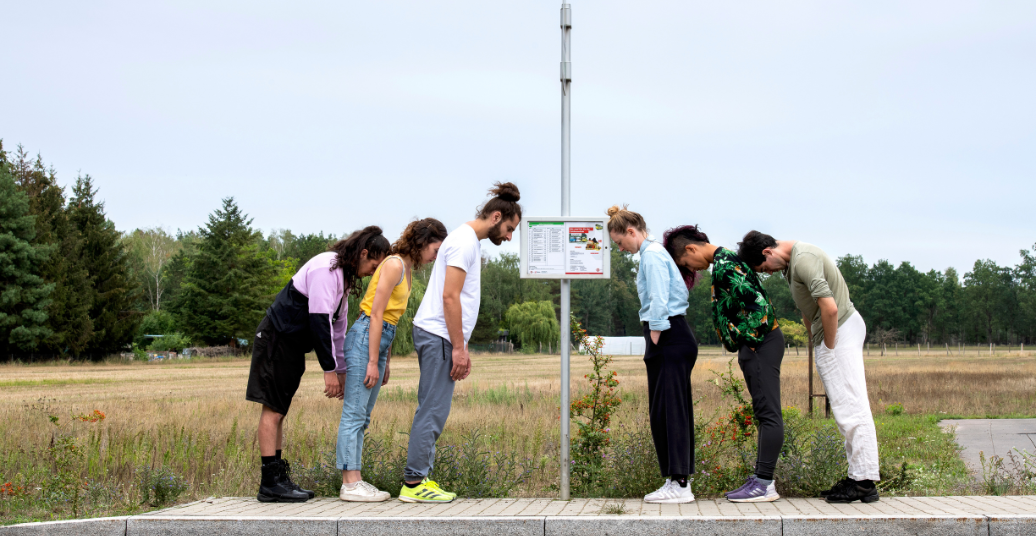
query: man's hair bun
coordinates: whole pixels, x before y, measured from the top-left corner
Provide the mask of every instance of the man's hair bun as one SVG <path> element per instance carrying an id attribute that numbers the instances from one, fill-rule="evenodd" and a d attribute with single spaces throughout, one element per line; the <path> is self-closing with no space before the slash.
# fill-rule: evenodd
<path id="1" fill-rule="evenodd" d="M 499 197 L 501 200 L 509 202 L 518 202 L 520 199 L 520 192 L 516 185 L 510 182 L 502 183 L 498 182 L 490 189 L 489 193 L 495 197 Z"/>
<path id="2" fill-rule="evenodd" d="M 510 182 L 496 182 L 489 190 L 490 199 L 477 209 L 476 213 L 476 217 L 483 219 L 487 218 L 493 213 L 499 211 L 504 220 L 512 219 L 516 217 L 520 220 L 522 216 L 522 207 L 518 202 L 520 199 L 520 193 L 517 186 Z"/>

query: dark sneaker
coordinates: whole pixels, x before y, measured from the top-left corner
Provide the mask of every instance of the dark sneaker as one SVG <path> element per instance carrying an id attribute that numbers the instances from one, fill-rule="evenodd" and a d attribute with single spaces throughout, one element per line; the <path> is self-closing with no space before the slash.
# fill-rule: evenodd
<path id="1" fill-rule="evenodd" d="M 284 474 L 283 465 L 278 461 L 275 461 L 262 465 L 262 477 L 257 498 L 260 502 L 304 502 L 309 499 L 309 495 L 300 491 L 296 491 L 292 486 Z"/>
<path id="2" fill-rule="evenodd" d="M 282 459 L 281 463 L 283 467 L 284 478 L 286 479 L 288 484 L 295 490 L 307 494 L 310 499 L 315 498 L 315 492 L 311 490 L 307 490 L 302 488 L 293 482 L 290 477 L 291 473 L 290 463 Z"/>
<path id="3" fill-rule="evenodd" d="M 856 482 L 849 478 L 846 477 L 833 485 L 830 489 L 821 491 L 819 495 L 823 498 L 825 498 L 838 490 L 842 487 L 848 484 Z"/>
<path id="4" fill-rule="evenodd" d="M 829 503 L 850 503 L 854 501 L 859 500 L 864 503 L 869 503 L 879 501 L 879 495 L 876 486 L 868 487 L 862 487 L 854 481 L 849 481 L 852 482 L 839 487 L 831 492 L 825 500 Z"/>

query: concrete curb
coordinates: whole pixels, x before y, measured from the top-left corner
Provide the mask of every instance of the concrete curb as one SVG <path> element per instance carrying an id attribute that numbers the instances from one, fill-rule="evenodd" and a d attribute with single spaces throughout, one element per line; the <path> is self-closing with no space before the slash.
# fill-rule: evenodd
<path id="1" fill-rule="evenodd" d="M 58 521 L 31 523 L 0 527 L 0 535 L 7 536 L 125 536 L 128 516 L 116 517 Z"/>
<path id="2" fill-rule="evenodd" d="M 1036 515 L 1005 515 L 999 514 L 987 516 L 989 527 L 989 536 L 1030 536 L 1036 533 Z"/>
<path id="3" fill-rule="evenodd" d="M 393 517 L 389 516 L 347 517 L 182 516 L 134 516 L 30 523 L 0 527 L 0 536 L 186 536 L 200 534 L 239 536 L 262 534 L 283 534 L 291 536 L 371 536 L 383 534 L 410 536 L 449 534 L 479 536 L 556 536 L 574 534 L 601 536 L 659 536 L 675 534 L 698 536 L 814 536 L 834 534 L 841 536 L 872 536 L 876 535 L 907 536 L 1019 536 L 1036 534 L 1036 513 L 1029 515 L 892 515 L 870 516 L 784 515 L 746 517 L 674 516 L 567 516 Z"/>
<path id="4" fill-rule="evenodd" d="M 291 536 L 338 536 L 339 518 L 305 517 L 209 516 L 135 516 L 126 520 L 125 535 L 154 536 L 184 536 L 198 534 L 217 534 L 223 536 L 250 536 L 260 534 L 273 534 Z"/>
<path id="5" fill-rule="evenodd" d="M 736 536 L 782 536 L 782 520 L 780 516 L 739 517 L 673 516 L 644 516 L 632 517 L 610 516 L 551 516 L 545 518 L 544 536 L 559 536 L 573 534 L 582 534 L 608 536 L 666 536 L 674 534 L 697 536 L 715 535 Z"/>
<path id="6" fill-rule="evenodd" d="M 512 517 L 445 517 L 360 517 L 340 518 L 338 524 L 339 536 L 380 536 L 386 534 L 405 536 L 430 534 L 439 535 L 443 534 L 481 536 L 544 536 L 544 516 Z"/>
<path id="7" fill-rule="evenodd" d="M 894 536 L 988 536 L 990 523 L 986 515 L 964 515 L 960 516 L 938 515 L 913 516 L 909 515 L 863 516 L 790 516 L 782 516 L 784 536 L 820 536 L 834 534 L 841 536 L 867 536 L 875 534 Z"/>

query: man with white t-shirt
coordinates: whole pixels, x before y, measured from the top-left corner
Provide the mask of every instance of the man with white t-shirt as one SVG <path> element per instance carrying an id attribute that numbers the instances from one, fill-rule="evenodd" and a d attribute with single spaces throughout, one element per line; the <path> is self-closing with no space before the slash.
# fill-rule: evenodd
<path id="1" fill-rule="evenodd" d="M 398 497 L 403 502 L 451 502 L 457 495 L 443 490 L 428 477 L 432 469 L 435 453 L 435 443 L 442 431 L 450 411 L 455 382 L 466 378 L 472 368 L 466 344 L 476 324 L 480 301 L 481 239 L 488 239 L 496 245 L 510 240 L 521 219 L 522 212 L 519 189 L 512 183 L 496 183 L 489 193 L 494 196 L 478 209 L 477 217 L 451 232 L 442 243 L 430 277 L 424 297 L 413 321 L 413 338 L 420 366 L 418 405 L 410 433 L 404 483 Z"/>

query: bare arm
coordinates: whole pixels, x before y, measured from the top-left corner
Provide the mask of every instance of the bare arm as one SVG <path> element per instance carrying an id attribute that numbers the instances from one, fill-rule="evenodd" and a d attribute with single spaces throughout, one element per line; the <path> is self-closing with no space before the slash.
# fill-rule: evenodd
<path id="1" fill-rule="evenodd" d="M 466 272 L 458 267 L 447 266 L 444 284 L 443 299 L 443 306 L 446 324 L 453 350 L 452 351 L 453 367 L 451 371 L 451 378 L 456 381 L 466 378 L 470 372 L 470 360 L 463 336 L 462 317 L 462 308 L 460 298 L 461 292 L 466 276 Z"/>
<path id="2" fill-rule="evenodd" d="M 381 339 L 383 330 L 383 325 L 384 312 L 394 287 L 402 276 L 403 267 L 401 262 L 390 262 L 381 268 L 381 272 L 371 308 L 369 332 L 368 336 L 369 342 L 369 359 L 364 384 L 368 389 L 376 385 L 379 379 L 378 365 Z"/>
<path id="3" fill-rule="evenodd" d="M 838 326 L 838 309 L 835 300 L 830 297 L 818 298 L 817 303 L 820 309 L 821 320 L 824 331 L 824 343 L 830 349 L 834 350 Z"/>

